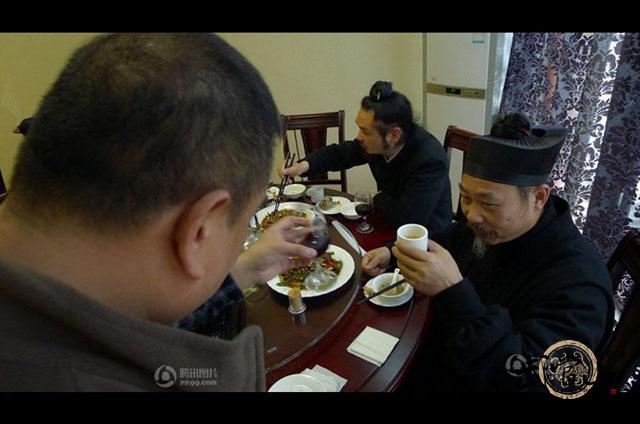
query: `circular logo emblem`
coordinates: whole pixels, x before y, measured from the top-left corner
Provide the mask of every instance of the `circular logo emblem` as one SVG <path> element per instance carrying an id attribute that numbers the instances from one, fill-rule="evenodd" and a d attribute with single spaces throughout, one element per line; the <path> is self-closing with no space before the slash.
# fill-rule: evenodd
<path id="1" fill-rule="evenodd" d="M 162 365 L 155 370 L 154 375 L 154 379 L 157 385 L 163 388 L 168 388 L 174 385 L 177 380 L 177 376 L 176 372 L 174 368 L 168 365 Z"/>
<path id="2" fill-rule="evenodd" d="M 581 397 L 589 391 L 597 379 L 597 363 L 593 352 L 585 345 L 576 341 L 566 340 L 554 344 L 547 349 L 539 363 L 538 372 L 541 381 L 552 395 L 565 399 L 571 399 Z"/>
<path id="3" fill-rule="evenodd" d="M 520 377 L 526 374 L 529 370 L 529 365 L 527 359 L 523 355 L 517 354 L 512 354 L 507 360 L 506 365 L 506 369 L 508 373 L 512 376 L 516 377 Z"/>

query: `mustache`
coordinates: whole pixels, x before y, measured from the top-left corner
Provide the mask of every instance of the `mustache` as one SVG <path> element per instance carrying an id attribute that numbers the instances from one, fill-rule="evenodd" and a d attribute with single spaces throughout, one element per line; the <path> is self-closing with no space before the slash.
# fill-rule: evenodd
<path id="1" fill-rule="evenodd" d="M 467 223 L 467 226 L 477 235 L 483 237 L 481 236 L 486 236 L 490 234 L 490 231 L 485 229 L 480 226 Z"/>

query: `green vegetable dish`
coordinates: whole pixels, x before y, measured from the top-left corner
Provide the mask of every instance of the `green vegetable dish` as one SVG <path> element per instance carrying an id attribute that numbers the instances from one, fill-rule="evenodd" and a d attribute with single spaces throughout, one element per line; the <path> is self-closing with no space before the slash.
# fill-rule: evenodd
<path id="1" fill-rule="evenodd" d="M 279 286 L 294 288 L 298 288 L 305 291 L 304 281 L 306 277 L 312 270 L 313 265 L 308 265 L 310 266 L 294 268 L 279 276 L 280 281 L 276 284 Z M 339 275 L 343 265 L 343 262 L 333 256 L 333 252 L 327 252 L 320 256 L 323 260 L 321 264 L 323 268 L 329 269 Z"/>

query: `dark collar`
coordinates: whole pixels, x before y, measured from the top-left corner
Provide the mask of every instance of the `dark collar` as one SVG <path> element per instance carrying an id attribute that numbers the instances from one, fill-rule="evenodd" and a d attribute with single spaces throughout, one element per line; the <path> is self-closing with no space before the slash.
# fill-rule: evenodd
<path id="1" fill-rule="evenodd" d="M 491 247 L 497 254 L 505 254 L 508 252 L 521 252 L 534 254 L 535 252 L 544 251 L 544 246 L 548 246 L 559 242 L 569 236 L 569 231 L 572 227 L 567 225 L 565 221 L 571 221 L 568 202 L 557 196 L 551 195 L 539 220 L 531 229 L 521 236 L 516 239 Z"/>
<path id="2" fill-rule="evenodd" d="M 382 154 L 377 155 L 380 160 L 388 166 L 405 166 L 408 159 L 412 156 L 415 149 L 416 143 L 416 136 L 418 134 L 420 127 L 413 125 L 411 132 L 407 134 L 403 147 L 391 161 L 387 163 L 385 156 Z"/>

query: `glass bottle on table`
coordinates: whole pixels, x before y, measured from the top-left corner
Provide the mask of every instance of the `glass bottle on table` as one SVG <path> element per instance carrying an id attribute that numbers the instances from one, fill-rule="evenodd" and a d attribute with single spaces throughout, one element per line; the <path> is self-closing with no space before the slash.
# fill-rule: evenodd
<path id="1" fill-rule="evenodd" d="M 300 243 L 306 246 L 314 249 L 318 252 L 318 256 L 314 258 L 311 265 L 312 271 L 305 277 L 304 284 L 307 289 L 314 290 L 322 290 L 326 288 L 336 281 L 337 277 L 336 273 L 326 268 L 322 267 L 323 260 L 321 256 L 325 253 L 329 245 L 330 238 L 330 234 L 326 219 L 318 207 L 313 207 L 313 214 L 312 225 L 313 231 Z"/>
<path id="2" fill-rule="evenodd" d="M 370 215 L 373 210 L 372 198 L 371 194 L 367 191 L 360 191 L 355 194 L 353 201 L 355 205 L 355 210 L 358 215 L 363 217 L 363 222 L 357 227 L 356 231 L 361 234 L 366 234 L 370 233 L 375 229 L 372 225 L 367 222 L 367 216 Z"/>

